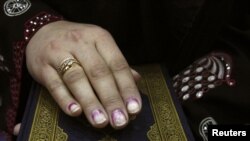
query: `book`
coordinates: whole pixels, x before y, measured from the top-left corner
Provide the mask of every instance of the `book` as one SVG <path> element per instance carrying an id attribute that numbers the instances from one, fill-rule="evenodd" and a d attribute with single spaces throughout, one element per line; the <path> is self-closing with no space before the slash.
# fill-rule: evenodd
<path id="1" fill-rule="evenodd" d="M 63 113 L 45 88 L 37 84 L 34 85 L 31 91 L 22 122 L 22 126 L 17 139 L 19 141 L 192 141 L 194 139 L 186 120 L 180 104 L 171 87 L 171 82 L 166 70 L 162 65 L 152 64 L 153 65 L 136 66 L 135 69 L 142 75 L 142 79 L 138 83 L 138 87 L 141 93 L 143 107 L 140 114 L 135 117 L 124 129 L 116 130 L 109 126 L 102 129 L 97 129 L 91 126 L 83 116 L 75 117 L 70 117 Z"/>

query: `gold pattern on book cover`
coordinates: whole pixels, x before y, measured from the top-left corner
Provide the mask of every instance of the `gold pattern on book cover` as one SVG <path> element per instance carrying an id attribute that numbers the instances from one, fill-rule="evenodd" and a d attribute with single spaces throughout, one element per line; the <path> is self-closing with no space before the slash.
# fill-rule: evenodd
<path id="1" fill-rule="evenodd" d="M 53 100 L 51 96 L 49 96 L 47 91 L 44 89 L 42 89 L 39 95 L 39 97 L 36 109 L 34 116 L 34 120 L 32 123 L 31 131 L 29 139 L 29 141 L 66 141 L 68 137 L 66 133 L 62 132 L 64 131 L 59 127 L 58 126 L 58 114 L 59 110 L 57 105 L 56 104 Z"/>
<path id="2" fill-rule="evenodd" d="M 151 127 L 147 134 L 148 139 L 151 141 L 187 141 L 184 130 L 181 123 L 173 102 L 163 74 L 159 65 L 147 65 L 149 66 L 136 67 L 136 70 L 141 74 L 143 79 L 137 84 L 139 88 L 142 93 L 147 95 L 149 99 L 152 112 L 154 117 L 155 123 Z M 47 91 L 43 89 L 39 96 L 38 103 L 36 108 L 34 120 L 32 124 L 30 136 L 28 141 L 40 141 L 38 140 L 47 141 L 67 141 L 68 135 L 59 127 L 58 122 L 58 117 L 59 109 Z M 117 140 L 109 136 L 107 136 L 99 141 L 115 141 Z"/>
<path id="3" fill-rule="evenodd" d="M 147 135 L 150 141 L 187 141 L 184 130 L 181 123 L 177 112 L 175 108 L 175 106 L 172 100 L 170 92 L 167 86 L 167 84 L 164 78 L 163 72 L 161 71 L 161 67 L 158 65 L 148 65 L 150 66 L 145 66 L 141 68 L 137 68 L 137 69 L 142 76 L 142 78 L 143 78 L 139 84 L 139 87 L 142 92 L 143 93 L 147 95 L 150 101 L 150 105 L 154 116 L 155 122 L 155 124 L 151 126 L 150 130 L 149 130 Z"/>

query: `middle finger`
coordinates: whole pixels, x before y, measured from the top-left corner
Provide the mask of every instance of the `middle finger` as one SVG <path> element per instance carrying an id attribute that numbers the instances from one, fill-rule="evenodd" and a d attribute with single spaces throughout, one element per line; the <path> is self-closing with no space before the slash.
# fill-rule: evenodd
<path id="1" fill-rule="evenodd" d="M 101 101 L 107 112 L 108 113 L 111 124 L 114 128 L 121 128 L 123 127 L 127 124 L 128 120 L 128 115 L 126 111 L 126 109 L 121 96 L 116 85 L 114 78 L 112 74 L 107 65 L 103 59 L 99 54 L 96 49 L 94 45 L 90 45 L 87 47 L 81 47 L 79 52 L 75 52 L 75 57 L 79 60 L 83 67 L 96 93 Z M 81 53 L 84 52 L 84 54 Z"/>

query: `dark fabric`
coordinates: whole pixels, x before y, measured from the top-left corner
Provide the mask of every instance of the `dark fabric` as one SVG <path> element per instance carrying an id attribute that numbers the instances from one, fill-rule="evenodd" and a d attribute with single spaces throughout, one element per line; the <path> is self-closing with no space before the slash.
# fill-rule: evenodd
<path id="1" fill-rule="evenodd" d="M 188 2 L 181 0 L 166 0 L 168 1 L 161 0 L 156 2 L 152 0 L 139 0 L 133 1 L 119 0 L 121 1 L 113 0 L 104 1 L 98 0 L 77 0 L 73 2 L 70 2 L 66 0 L 44 0 L 67 19 L 78 22 L 96 24 L 108 30 L 113 36 L 130 64 L 147 63 L 163 61 L 166 61 L 169 66 L 172 66 L 177 59 L 176 55 L 180 50 L 179 44 L 191 27 L 196 15 L 197 15 L 199 10 L 203 3 L 203 0 L 192 0 Z"/>
<path id="2" fill-rule="evenodd" d="M 1 57 L 0 66 L 1 70 L 0 71 L 0 96 L 2 99 L 2 106 L 0 106 L 0 130 L 1 136 L 4 136 L 5 140 L 10 140 L 13 132 L 13 128 L 16 123 L 20 121 L 22 113 L 22 106 L 20 106 L 20 99 L 25 101 L 26 100 L 29 89 L 30 80 L 27 71 L 26 72 L 25 58 L 24 54 L 26 45 L 28 40 L 25 40 L 24 36 L 25 30 L 25 22 L 36 15 L 40 12 L 44 11 L 49 13 L 54 14 L 55 12 L 42 2 L 37 0 L 31 1 L 32 5 L 28 10 L 28 11 L 21 15 L 12 17 L 5 15 L 4 10 L 4 4 L 6 1 L 0 1 L 1 8 L 0 17 L 1 20 L 0 25 L 0 31 L 1 29 L 0 35 L 1 39 L 0 40 L 0 53 Z M 22 105 L 26 103 L 21 101 Z M 25 83 L 20 84 L 24 81 Z"/>
<path id="3" fill-rule="evenodd" d="M 233 1 L 234 0 L 208 0 L 210 1 L 205 1 L 205 3 L 197 16 L 195 22 L 194 20 L 193 26 L 187 34 L 185 38 L 181 41 L 180 45 L 181 50 L 178 55 L 179 59 L 175 66 L 174 66 L 176 70 L 180 70 L 182 68 L 187 64 L 191 64 L 194 60 L 195 57 L 197 59 L 204 55 L 214 50 L 213 49 L 213 48 L 215 40 L 217 39 L 222 27 L 225 26 L 226 23 L 230 15 L 232 9 Z"/>
<path id="4" fill-rule="evenodd" d="M 225 82 L 223 85 L 219 86 L 214 89 L 207 92 L 202 98 L 194 100 L 189 100 L 183 103 L 183 107 L 190 124 L 190 125 L 197 140 L 202 140 L 200 133 L 200 127 L 202 123 L 202 120 L 208 117 L 212 117 L 216 122 L 218 124 L 237 124 L 242 125 L 250 123 L 250 97 L 249 92 L 250 90 L 248 80 L 249 82 L 250 77 L 249 73 L 250 69 L 249 65 L 247 66 L 245 65 L 250 63 L 250 62 L 244 58 L 243 54 L 239 54 L 236 56 L 232 56 L 234 59 L 233 73 L 232 78 L 236 81 L 235 86 L 228 86 Z"/>
<path id="5" fill-rule="evenodd" d="M 235 59 L 234 73 L 237 85 L 230 89 L 223 86 L 210 92 L 215 96 L 219 93 L 226 92 L 235 88 L 230 93 L 235 93 L 241 90 L 243 94 L 239 95 L 238 99 L 235 100 L 246 98 L 248 90 L 247 85 L 249 76 L 248 72 L 249 68 L 249 32 L 250 20 L 248 7 L 250 6 L 248 1 L 218 0 L 211 0 L 207 1 L 203 0 L 161 0 L 157 1 L 149 0 L 136 0 L 132 1 L 120 0 L 109 0 L 105 1 L 99 0 L 76 0 L 72 1 L 64 0 L 33 0 L 31 8 L 25 14 L 15 17 L 7 17 L 2 10 L 0 13 L 0 55 L 4 56 L 5 60 L 1 63 L 8 67 L 9 71 L 0 71 L 0 95 L 3 99 L 3 106 L 0 107 L 0 120 L 5 122 L 0 122 L 0 129 L 6 131 L 7 129 L 4 114 L 8 105 L 11 100 L 11 90 L 15 89 L 17 94 L 20 92 L 22 98 L 29 89 L 29 83 L 23 83 L 21 88 L 10 85 L 10 78 L 16 78 L 16 66 L 13 60 L 15 49 L 13 49 L 13 43 L 17 42 L 24 39 L 23 31 L 25 22 L 41 11 L 45 11 L 50 12 L 55 11 L 63 16 L 68 20 L 78 22 L 96 24 L 108 30 L 113 36 L 130 64 L 141 64 L 159 62 L 165 63 L 172 75 L 177 73 L 197 59 L 212 51 L 217 50 L 225 51 L 231 54 Z M 195 133 L 197 127 L 196 118 L 201 119 L 195 115 L 200 111 L 198 109 L 196 113 L 195 106 L 191 103 L 184 105 L 191 124 Z M 246 110 L 242 104 L 243 112 L 236 111 L 240 115 L 246 114 Z M 195 103 L 199 106 L 203 104 L 204 100 L 199 100 Z M 21 73 L 28 77 L 27 70 Z M 19 82 L 24 82 L 23 78 L 27 77 L 18 78 Z M 1 1 L 0 3 L 1 7 L 5 1 Z M 18 50 L 23 53 L 24 48 Z M 222 97 L 221 102 L 225 102 Z M 241 120 L 242 118 L 236 119 L 234 120 Z M 23 115 L 21 111 L 19 115 Z M 10 134 L 12 130 L 8 130 Z M 23 64 L 24 69 L 26 64 Z"/>
<path id="6" fill-rule="evenodd" d="M 226 83 L 208 92 L 202 99 L 184 102 L 183 107 L 188 119 L 194 134 L 197 140 L 203 140 L 200 132 L 200 128 L 203 118 L 211 117 L 215 120 L 217 124 L 238 124 L 242 125 L 250 123 L 250 93 L 249 95 L 250 89 L 249 85 L 250 75 L 249 76 L 250 68 L 250 48 L 249 50 L 250 42 L 250 38 L 249 34 L 250 26 L 250 13 L 249 8 L 250 4 L 249 1 L 234 1 L 231 11 L 219 30 L 218 34 L 215 35 L 216 37 L 210 46 L 213 51 L 222 51 L 230 54 L 233 60 L 232 73 L 232 78 L 236 81 L 234 86 L 230 87 Z"/>

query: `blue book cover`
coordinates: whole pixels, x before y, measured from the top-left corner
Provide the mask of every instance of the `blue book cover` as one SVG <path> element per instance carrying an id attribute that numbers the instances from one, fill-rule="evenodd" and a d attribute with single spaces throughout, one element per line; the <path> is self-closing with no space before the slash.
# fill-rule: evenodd
<path id="1" fill-rule="evenodd" d="M 23 118 L 21 130 L 17 140 L 20 141 L 190 141 L 194 140 L 191 132 L 184 115 L 181 106 L 171 88 L 171 84 L 170 79 L 165 68 L 160 65 L 155 64 L 151 65 L 137 66 L 134 68 L 142 75 L 142 79 L 138 82 L 138 86 L 141 93 L 143 105 L 142 111 L 135 119 L 131 120 L 128 126 L 120 130 L 115 130 L 110 127 L 107 127 L 103 129 L 97 129 L 92 127 L 83 116 L 77 117 L 70 117 L 63 113 L 50 95 L 46 89 L 35 83 L 30 93 L 30 94 L 25 113 Z"/>

